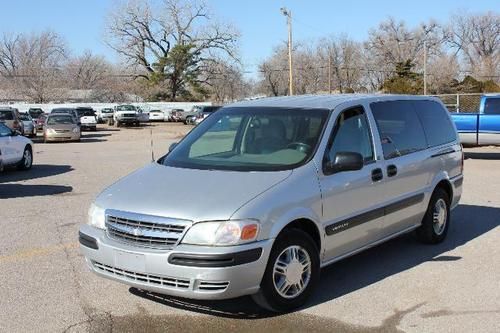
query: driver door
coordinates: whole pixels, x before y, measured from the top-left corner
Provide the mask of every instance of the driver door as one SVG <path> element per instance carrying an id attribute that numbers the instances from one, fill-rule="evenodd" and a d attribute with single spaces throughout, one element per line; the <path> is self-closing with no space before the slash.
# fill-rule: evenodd
<path id="1" fill-rule="evenodd" d="M 382 190 L 384 183 L 382 167 L 382 162 L 376 159 L 373 137 L 369 120 L 363 106 L 354 106 L 343 110 L 338 115 L 327 146 L 323 164 L 328 161 L 333 161 L 337 152 L 353 152 L 361 154 L 364 159 L 364 165 L 361 170 L 340 172 L 331 174 L 325 174 L 325 170 L 320 171 L 319 181 L 323 198 L 323 211 L 324 225 L 326 236 L 324 261 L 327 261 L 354 251 L 378 239 L 383 225 L 383 208 L 384 198 Z"/>

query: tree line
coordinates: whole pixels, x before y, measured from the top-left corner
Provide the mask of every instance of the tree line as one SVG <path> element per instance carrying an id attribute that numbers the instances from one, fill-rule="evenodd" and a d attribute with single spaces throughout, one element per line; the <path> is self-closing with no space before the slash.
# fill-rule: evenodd
<path id="1" fill-rule="evenodd" d="M 136 0 L 132 1 L 118 1 L 110 11 L 105 25 L 104 42 L 119 55 L 119 63 L 111 63 L 103 57 L 88 51 L 73 57 L 66 42 L 59 34 L 50 30 L 28 34 L 4 34 L 0 41 L 0 90 L 39 103 L 64 100 L 68 90 L 89 91 L 88 99 L 97 102 L 114 102 L 125 101 L 130 93 L 151 101 L 188 101 L 209 100 L 225 102 L 256 95 L 280 96 L 288 94 L 288 52 L 285 44 L 277 45 L 270 56 L 259 63 L 257 72 L 253 76 L 244 70 L 238 46 L 240 35 L 238 28 L 217 18 L 203 0 Z M 427 92 L 433 94 L 463 92 L 499 91 L 500 71 L 500 14 L 493 12 L 475 14 L 463 13 L 451 16 L 447 24 L 431 20 L 411 28 L 404 22 L 389 18 L 370 30 L 366 41 L 357 41 L 344 34 L 331 34 L 314 41 L 300 41 L 294 45 L 293 56 L 294 87 L 297 94 L 330 92 L 382 92 L 423 94 L 424 56 L 427 69 Z"/>
<path id="2" fill-rule="evenodd" d="M 427 93 L 433 94 L 500 91 L 498 84 L 500 80 L 500 15 L 492 12 L 477 14 L 462 13 L 451 16 L 448 23 L 441 24 L 433 20 L 423 23 L 416 27 L 409 27 L 405 22 L 389 18 L 369 31 L 367 41 L 356 41 L 344 34 L 328 36 L 313 42 L 299 42 L 294 48 L 294 85 L 297 94 L 325 92 L 333 91 L 343 93 L 379 91 L 393 93 L 423 94 L 424 58 L 427 66 Z M 288 79 L 287 50 L 286 45 L 279 45 L 274 50 L 271 56 L 259 64 L 260 80 L 257 87 L 262 94 L 275 96 L 288 94 Z M 301 26 L 297 23 L 296 30 Z"/>

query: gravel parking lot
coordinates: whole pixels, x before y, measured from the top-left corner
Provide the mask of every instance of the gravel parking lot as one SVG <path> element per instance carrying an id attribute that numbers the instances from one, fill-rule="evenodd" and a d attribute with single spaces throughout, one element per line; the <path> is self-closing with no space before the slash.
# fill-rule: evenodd
<path id="1" fill-rule="evenodd" d="M 118 283 L 99 278 L 89 272 L 78 249 L 77 236 L 79 225 L 86 222 L 87 209 L 99 191 L 123 176 L 151 161 L 151 132 L 156 157 L 167 151 L 169 144 L 186 134 L 190 127 L 180 124 L 161 123 L 135 128 L 108 128 L 102 124 L 97 132 L 85 132 L 81 143 L 45 144 L 36 139 L 33 169 L 27 172 L 8 171 L 0 175 L 0 332 L 112 332 L 151 332 L 188 330 L 192 332 L 262 331 L 395 332 L 500 332 L 500 172 L 500 148 L 466 149 L 464 193 L 460 206 L 454 211 L 451 228 L 445 242 L 436 246 L 425 246 L 415 241 L 411 235 L 404 236 L 326 268 L 313 298 L 305 308 L 295 313 L 275 316 L 258 310 L 248 297 L 222 302 L 197 302 L 142 292 Z"/>

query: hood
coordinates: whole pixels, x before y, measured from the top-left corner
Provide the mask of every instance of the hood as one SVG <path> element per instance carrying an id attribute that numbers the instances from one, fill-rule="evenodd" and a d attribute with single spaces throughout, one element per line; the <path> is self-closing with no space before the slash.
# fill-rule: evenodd
<path id="1" fill-rule="evenodd" d="M 217 220 L 228 220 L 237 209 L 271 187 L 287 178 L 293 171 L 265 172 L 238 172 L 230 171 L 189 169 L 169 167 L 153 163 L 120 180 L 103 191 L 96 199 L 96 204 L 106 209 L 113 209 L 137 213 L 196 221 Z"/>

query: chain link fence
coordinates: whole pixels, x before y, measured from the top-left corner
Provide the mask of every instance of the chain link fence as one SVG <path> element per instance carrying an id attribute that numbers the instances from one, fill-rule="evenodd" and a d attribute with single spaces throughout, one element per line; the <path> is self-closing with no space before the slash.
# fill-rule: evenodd
<path id="1" fill-rule="evenodd" d="M 478 112 L 479 110 L 480 98 L 484 94 L 478 93 L 476 94 L 453 94 L 433 95 L 436 97 L 440 98 L 446 106 L 450 112 Z"/>

